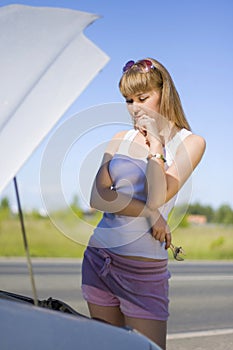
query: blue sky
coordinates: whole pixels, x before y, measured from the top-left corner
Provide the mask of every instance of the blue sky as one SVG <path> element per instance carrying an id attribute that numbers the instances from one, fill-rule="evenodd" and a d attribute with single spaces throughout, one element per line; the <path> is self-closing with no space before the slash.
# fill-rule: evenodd
<path id="1" fill-rule="evenodd" d="M 182 101 L 185 112 L 194 132 L 205 137 L 207 144 L 206 152 L 199 167 L 195 171 L 193 177 L 193 187 L 191 202 L 199 202 L 204 205 L 210 205 L 215 208 L 222 204 L 229 204 L 233 209 L 233 164 L 232 160 L 233 140 L 232 133 L 233 119 L 233 42 L 232 38 L 233 26 L 233 2 L 229 0 L 148 0 L 144 2 L 138 2 L 129 0 L 125 2 L 101 0 L 54 0 L 24 0 L 17 3 L 34 6 L 64 7 L 97 14 L 102 16 L 85 30 L 85 35 L 104 51 L 110 57 L 110 61 L 100 73 L 94 79 L 63 117 L 63 121 L 84 110 L 96 105 L 118 102 L 124 102 L 118 90 L 118 83 L 124 63 L 130 59 L 136 60 L 148 56 L 156 58 L 166 66 L 173 78 Z M 39 176 L 43 145 L 41 145 L 17 174 L 23 206 L 28 209 L 41 207 Z M 0 196 L 8 196 L 12 204 L 15 202 L 12 183 L 3 192 Z M 16 1 L 0 0 L 0 6 L 16 3 Z M 69 182 L 69 174 L 67 165 L 67 177 L 65 181 Z M 118 121 L 114 115 L 114 121 Z"/>

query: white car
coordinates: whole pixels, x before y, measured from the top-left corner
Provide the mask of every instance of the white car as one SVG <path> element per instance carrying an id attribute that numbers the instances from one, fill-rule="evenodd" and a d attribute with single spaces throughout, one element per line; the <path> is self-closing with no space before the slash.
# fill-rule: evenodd
<path id="1" fill-rule="evenodd" d="M 126 328 L 116 327 L 101 321 L 92 319 L 82 315 L 73 310 L 66 304 L 58 300 L 52 299 L 45 301 L 39 301 L 39 306 L 32 305 L 33 299 L 2 291 L 0 294 L 0 330 L 1 350 L 69 350 L 73 349 L 78 350 L 151 350 L 159 350 L 160 348 L 146 337 L 132 329 Z M 63 310 L 61 311 L 47 308 L 53 308 Z"/>

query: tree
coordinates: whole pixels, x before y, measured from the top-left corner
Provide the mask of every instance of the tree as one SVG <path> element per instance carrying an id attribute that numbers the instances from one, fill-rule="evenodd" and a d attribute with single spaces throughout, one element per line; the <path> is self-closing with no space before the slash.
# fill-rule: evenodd
<path id="1" fill-rule="evenodd" d="M 222 205 L 216 210 L 214 218 L 214 221 L 218 223 L 229 224 L 233 224 L 233 212 L 230 206 L 226 204 L 225 204 L 223 205 Z"/>
<path id="2" fill-rule="evenodd" d="M 5 197 L 1 200 L 0 209 L 3 210 L 10 210 L 10 206 L 9 199 L 6 197 Z"/>
<path id="3" fill-rule="evenodd" d="M 193 215 L 202 215 L 206 216 L 207 220 L 207 222 L 212 222 L 214 221 L 215 213 L 214 209 L 210 206 L 209 205 L 205 206 L 204 206 L 198 203 L 194 203 L 194 204 L 189 205 L 187 213 Z"/>
<path id="4" fill-rule="evenodd" d="M 2 198 L 2 199 L 0 203 L 0 217 L 1 219 L 5 219 L 9 217 L 11 213 L 10 205 L 9 201 L 7 197 L 6 197 Z"/>

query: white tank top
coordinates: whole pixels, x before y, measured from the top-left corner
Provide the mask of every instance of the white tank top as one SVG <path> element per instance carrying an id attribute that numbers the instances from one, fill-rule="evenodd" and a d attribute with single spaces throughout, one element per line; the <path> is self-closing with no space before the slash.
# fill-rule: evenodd
<path id="1" fill-rule="evenodd" d="M 161 243 L 152 237 L 149 223 L 145 217 L 135 217 L 111 214 L 112 213 L 103 213 L 103 217 L 95 229 L 93 234 L 90 239 L 89 244 L 91 246 L 106 248 L 117 254 L 132 256 L 139 256 L 157 259 L 167 259 L 167 251 L 165 248 L 165 243 Z M 121 143 L 117 152 L 113 157 L 109 165 L 109 172 L 113 182 L 113 186 L 118 192 L 126 193 L 136 199 L 146 202 L 145 186 L 147 162 L 147 158 L 132 158 L 129 154 L 129 148 L 138 131 L 133 129 L 128 131 Z M 169 167 L 173 160 L 178 146 L 191 132 L 185 129 L 181 129 L 175 136 L 165 147 L 164 151 L 167 162 L 165 166 Z M 176 199 L 175 195 L 170 201 L 165 204 L 159 209 L 164 218 L 167 219 L 169 213 L 173 207 Z"/>

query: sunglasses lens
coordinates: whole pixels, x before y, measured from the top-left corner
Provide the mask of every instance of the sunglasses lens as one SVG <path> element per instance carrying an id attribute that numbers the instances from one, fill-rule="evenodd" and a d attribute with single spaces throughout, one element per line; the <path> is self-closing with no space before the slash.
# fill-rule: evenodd
<path id="1" fill-rule="evenodd" d="M 151 69 L 155 68 L 154 67 L 151 61 L 149 60 L 145 60 L 147 59 L 143 60 L 142 60 L 137 63 L 140 64 L 142 67 L 143 65 L 144 70 L 147 72 Z"/>
<path id="2" fill-rule="evenodd" d="M 125 73 L 127 71 L 133 66 L 135 62 L 132 60 L 131 60 L 127 62 L 123 68 L 123 72 Z"/>

